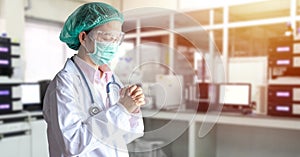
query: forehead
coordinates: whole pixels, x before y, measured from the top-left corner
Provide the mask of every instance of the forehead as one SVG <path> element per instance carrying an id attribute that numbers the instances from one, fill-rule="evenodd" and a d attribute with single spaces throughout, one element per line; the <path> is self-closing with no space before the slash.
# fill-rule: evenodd
<path id="1" fill-rule="evenodd" d="M 109 22 L 104 24 L 96 27 L 92 30 L 94 31 L 122 31 L 122 23 L 119 21 L 111 21 Z"/>

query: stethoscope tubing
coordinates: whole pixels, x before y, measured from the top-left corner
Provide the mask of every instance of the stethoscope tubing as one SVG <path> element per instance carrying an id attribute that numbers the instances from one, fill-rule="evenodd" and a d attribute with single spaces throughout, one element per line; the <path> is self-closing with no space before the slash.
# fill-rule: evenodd
<path id="1" fill-rule="evenodd" d="M 88 88 L 89 93 L 91 100 L 92 104 L 96 103 L 95 102 L 93 97 L 92 92 L 90 88 L 86 78 L 84 74 L 80 68 L 74 60 L 74 59 L 72 56 L 71 59 L 75 65 L 77 69 L 82 77 L 85 83 Z"/>
<path id="2" fill-rule="evenodd" d="M 80 68 L 74 60 L 74 56 L 70 58 L 72 59 L 71 60 L 75 65 L 83 79 L 85 83 L 88 88 L 89 93 L 92 104 L 93 105 L 95 104 L 95 101 L 93 97 L 92 92 L 86 78 L 84 74 Z M 112 77 L 112 81 L 107 84 L 106 87 L 106 91 L 109 96 L 110 90 L 110 86 L 112 85 L 116 85 L 120 90 L 121 88 L 121 87 L 115 80 L 115 78 L 113 74 Z M 92 116 L 96 115 L 97 114 L 101 111 L 99 108 L 100 107 L 95 106 L 91 106 L 89 110 L 89 114 Z"/>

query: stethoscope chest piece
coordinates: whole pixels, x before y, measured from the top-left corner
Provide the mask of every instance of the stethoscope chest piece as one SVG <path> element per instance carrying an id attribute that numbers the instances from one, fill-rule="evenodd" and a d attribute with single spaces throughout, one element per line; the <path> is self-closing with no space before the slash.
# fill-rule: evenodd
<path id="1" fill-rule="evenodd" d="M 96 114 L 100 113 L 101 109 L 100 111 L 100 108 L 94 105 L 90 107 L 89 109 L 89 113 L 91 116 L 98 115 Z"/>

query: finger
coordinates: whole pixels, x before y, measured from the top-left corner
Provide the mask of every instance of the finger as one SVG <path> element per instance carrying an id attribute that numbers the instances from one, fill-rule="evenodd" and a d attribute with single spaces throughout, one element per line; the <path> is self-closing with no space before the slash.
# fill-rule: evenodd
<path id="1" fill-rule="evenodd" d="M 137 107 L 138 106 L 142 106 L 146 104 L 147 103 L 143 100 L 144 101 L 140 101 L 136 102 Z"/>
<path id="2" fill-rule="evenodd" d="M 142 91 L 142 88 L 140 86 L 134 85 L 132 86 L 134 89 L 133 88 L 131 94 L 133 94 L 138 91 Z"/>
<path id="3" fill-rule="evenodd" d="M 135 101 L 134 102 L 138 107 L 140 103 L 145 102 L 147 102 L 143 99 Z"/>
<path id="4" fill-rule="evenodd" d="M 136 86 L 136 87 L 136 91 L 144 90 L 140 87 L 138 86 Z"/>
<path id="5" fill-rule="evenodd" d="M 145 95 L 143 93 L 143 91 L 138 91 L 131 95 L 131 98 L 133 98 L 137 97 L 141 95 Z"/>
<path id="6" fill-rule="evenodd" d="M 145 99 L 145 96 L 142 94 L 137 96 L 131 99 L 135 100 L 144 99 Z"/>
<path id="7" fill-rule="evenodd" d="M 128 88 L 129 93 L 128 91 L 128 96 L 131 96 L 134 91 L 136 90 L 137 86 L 135 85 L 133 85 Z"/>
<path id="8" fill-rule="evenodd" d="M 133 100 L 133 101 L 137 102 L 141 101 L 145 101 L 145 97 L 143 96 L 140 97 Z"/>
<path id="9" fill-rule="evenodd" d="M 141 87 L 137 87 L 132 93 L 131 96 L 141 95 L 139 94 L 143 93 L 143 89 Z"/>

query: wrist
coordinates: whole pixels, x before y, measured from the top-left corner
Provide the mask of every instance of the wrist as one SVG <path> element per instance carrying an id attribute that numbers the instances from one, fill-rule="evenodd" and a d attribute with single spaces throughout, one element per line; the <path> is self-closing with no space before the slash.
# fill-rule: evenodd
<path id="1" fill-rule="evenodd" d="M 132 113 L 137 110 L 138 106 L 134 104 L 129 105 L 125 105 L 127 104 L 121 101 L 119 102 L 121 106 L 125 109 L 126 109 L 127 112 Z"/>

